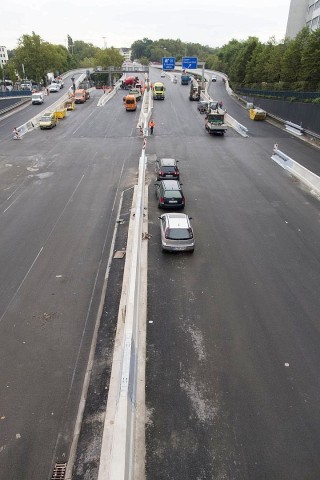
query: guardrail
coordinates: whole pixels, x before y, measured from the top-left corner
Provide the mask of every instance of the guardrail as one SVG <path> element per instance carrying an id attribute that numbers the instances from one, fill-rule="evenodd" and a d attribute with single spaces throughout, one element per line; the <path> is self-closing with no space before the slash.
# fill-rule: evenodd
<path id="1" fill-rule="evenodd" d="M 303 135 L 303 128 L 299 125 L 293 123 L 289 121 L 285 121 L 285 127 L 287 131 L 296 135 L 301 136 Z"/>
<path id="2" fill-rule="evenodd" d="M 310 188 L 311 192 L 317 196 L 320 196 L 320 177 L 318 176 L 301 165 L 283 152 L 279 150 L 278 145 L 279 144 L 275 144 L 273 150 L 273 155 L 270 157 L 283 168 L 291 173 L 302 182 L 309 188 Z"/>

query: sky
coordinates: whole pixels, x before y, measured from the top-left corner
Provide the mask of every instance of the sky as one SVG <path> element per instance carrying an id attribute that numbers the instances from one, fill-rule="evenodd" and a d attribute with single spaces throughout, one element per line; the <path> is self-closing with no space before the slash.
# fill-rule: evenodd
<path id="1" fill-rule="evenodd" d="M 2 4 L 0 12 L 0 44 L 10 50 L 18 46 L 18 39 L 25 33 L 31 35 L 33 31 L 48 43 L 65 45 L 68 33 L 73 40 L 81 40 L 101 48 L 110 47 L 130 47 L 133 42 L 145 38 L 156 40 L 162 38 L 179 39 L 184 42 L 198 43 L 212 47 L 219 47 L 228 43 L 231 39 L 244 40 L 253 35 L 265 43 L 272 35 L 279 41 L 284 39 L 291 0 L 204 0 L 197 2 L 193 0 L 169 0 L 138 2 L 123 0 L 112 2 L 108 0 L 56 0 L 42 3 L 38 0 L 11 0 Z"/>

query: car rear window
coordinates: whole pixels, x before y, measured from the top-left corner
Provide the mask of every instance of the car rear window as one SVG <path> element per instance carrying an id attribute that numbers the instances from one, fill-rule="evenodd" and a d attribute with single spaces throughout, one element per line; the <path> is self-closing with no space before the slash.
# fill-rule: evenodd
<path id="1" fill-rule="evenodd" d="M 174 166 L 164 166 L 160 167 L 162 171 L 167 172 L 174 172 L 176 171 L 176 167 Z"/>
<path id="2" fill-rule="evenodd" d="M 172 229 L 168 229 L 167 238 L 173 240 L 188 240 L 192 238 L 193 238 L 193 236 L 191 228 L 170 228 Z"/>
<path id="3" fill-rule="evenodd" d="M 170 198 L 168 199 L 172 198 L 181 199 L 182 197 L 181 191 L 177 191 L 171 190 L 173 191 L 169 191 L 165 192 L 165 198 Z"/>

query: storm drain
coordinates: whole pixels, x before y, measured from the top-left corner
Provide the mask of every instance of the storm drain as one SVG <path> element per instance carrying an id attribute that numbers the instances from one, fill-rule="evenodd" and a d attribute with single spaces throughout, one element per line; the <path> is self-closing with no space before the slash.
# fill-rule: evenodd
<path id="1" fill-rule="evenodd" d="M 65 478 L 67 464 L 65 463 L 63 464 L 56 464 L 52 474 L 51 480 L 64 480 Z"/>

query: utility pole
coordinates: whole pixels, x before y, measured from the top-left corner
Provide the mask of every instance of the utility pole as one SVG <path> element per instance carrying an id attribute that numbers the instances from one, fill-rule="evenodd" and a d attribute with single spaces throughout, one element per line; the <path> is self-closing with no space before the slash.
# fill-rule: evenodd
<path id="1" fill-rule="evenodd" d="M 105 50 L 107 46 L 106 41 L 106 37 L 104 36 L 102 37 L 103 41 L 103 47 Z"/>

